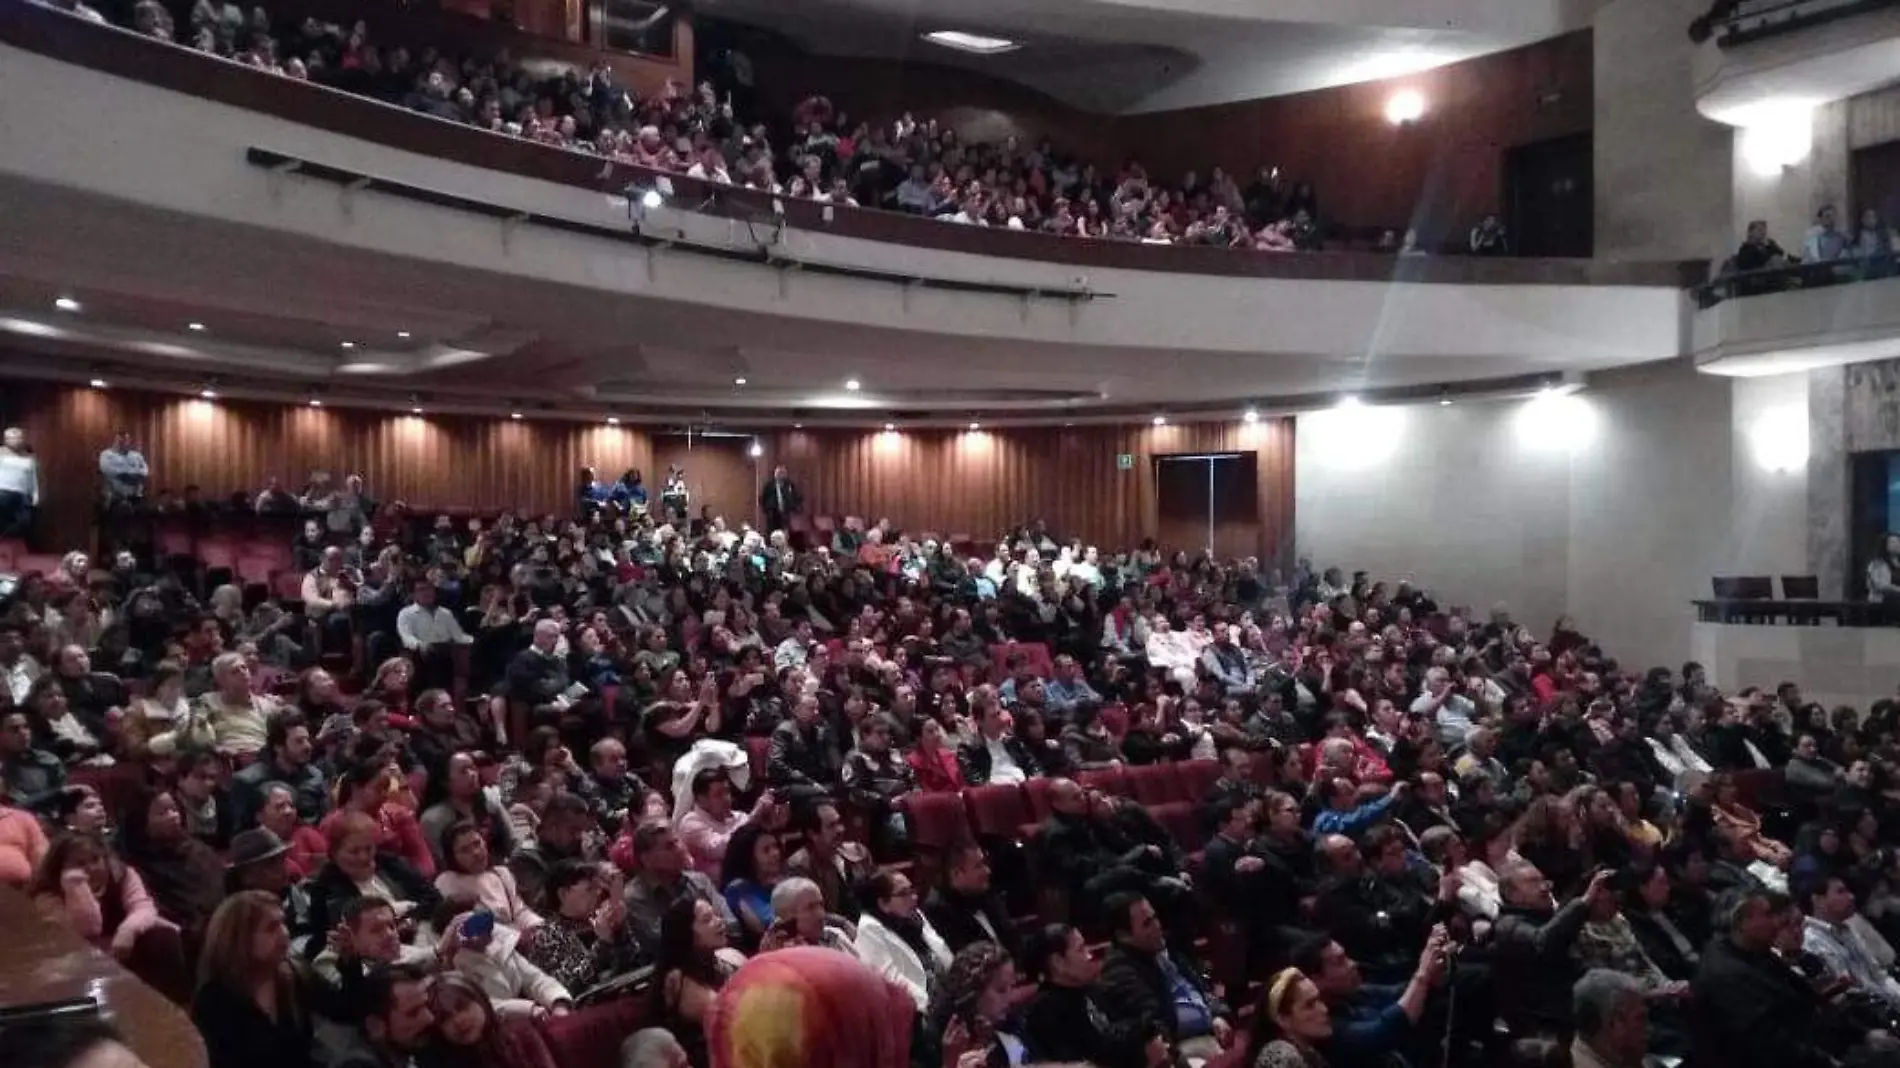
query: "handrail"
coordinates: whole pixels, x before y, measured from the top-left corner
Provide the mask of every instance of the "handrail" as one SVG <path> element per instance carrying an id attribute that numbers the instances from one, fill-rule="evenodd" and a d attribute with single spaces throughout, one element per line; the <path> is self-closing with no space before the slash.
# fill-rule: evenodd
<path id="1" fill-rule="evenodd" d="M 950 252 L 1057 263 L 1078 268 L 1145 270 L 1228 277 L 1433 284 L 1627 286 L 1689 288 L 1708 279 L 1708 261 L 1635 261 L 1422 256 L 1404 257 L 1359 252 L 1281 253 L 1189 246 L 1139 244 L 959 225 L 884 210 L 821 204 L 695 180 L 450 122 L 313 83 L 290 79 L 108 25 L 100 25 L 23 0 L 1 0 L 0 42 L 75 65 L 408 152 L 596 192 L 621 192 L 628 184 L 666 177 L 683 203 L 705 203 L 707 212 L 751 219 L 781 214 L 788 225 L 805 231 Z"/>
<path id="2" fill-rule="evenodd" d="M 1691 288 L 1690 292 L 1700 310 L 1708 310 L 1729 299 L 1741 299 L 1798 290 L 1806 290 L 1900 276 L 1900 256 L 1887 254 L 1813 262 L 1790 263 L 1786 265 L 1748 270 L 1724 270 L 1706 282 Z"/>
<path id="3" fill-rule="evenodd" d="M 1715 31 L 1718 48 L 1728 48 L 1823 24 L 1900 3 L 1900 0 L 1716 0 L 1708 12 L 1691 25 L 1692 38 L 1704 31 Z"/>

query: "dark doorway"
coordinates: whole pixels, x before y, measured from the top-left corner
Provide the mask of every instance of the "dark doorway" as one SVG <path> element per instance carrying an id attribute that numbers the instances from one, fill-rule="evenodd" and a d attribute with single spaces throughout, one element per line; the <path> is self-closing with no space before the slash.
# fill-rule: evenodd
<path id="1" fill-rule="evenodd" d="M 1509 149 L 1506 158 L 1506 225 L 1514 255 L 1530 257 L 1591 257 L 1593 248 L 1593 140 L 1587 133 L 1531 143 Z"/>
<path id="2" fill-rule="evenodd" d="M 1220 557 L 1259 555 L 1260 529 L 1256 454 L 1252 452 L 1156 456 L 1157 534 L 1162 547 L 1170 550 L 1209 551 Z"/>

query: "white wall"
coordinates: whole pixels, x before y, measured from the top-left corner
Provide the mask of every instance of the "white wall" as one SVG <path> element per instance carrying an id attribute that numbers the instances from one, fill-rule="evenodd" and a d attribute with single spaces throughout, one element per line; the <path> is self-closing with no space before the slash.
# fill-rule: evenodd
<path id="1" fill-rule="evenodd" d="M 1367 569 L 1385 578 L 1411 577 L 1435 591 L 1441 602 L 1483 609 L 1502 600 L 1518 619 L 1540 632 L 1567 612 L 1626 664 L 1678 664 L 1691 654 L 1692 599 L 1707 596 L 1711 574 L 1740 572 L 1805 573 L 1806 476 L 1762 471 L 1752 450 L 1752 427 L 1770 411 L 1805 436 L 1806 392 L 1803 378 L 1739 380 L 1699 374 L 1678 361 L 1594 376 L 1585 390 L 1570 397 L 1321 413 L 1299 417 L 1296 430 L 1296 546 L 1317 564 Z"/>

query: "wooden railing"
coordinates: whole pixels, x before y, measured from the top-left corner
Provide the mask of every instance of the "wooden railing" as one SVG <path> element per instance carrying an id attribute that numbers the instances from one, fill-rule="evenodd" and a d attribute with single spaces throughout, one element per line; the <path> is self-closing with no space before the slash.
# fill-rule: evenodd
<path id="1" fill-rule="evenodd" d="M 1403 257 L 1357 252 L 1271 253 L 1208 247 L 1148 245 L 958 225 L 894 212 L 823 205 L 669 175 L 677 203 L 698 205 L 705 214 L 769 220 L 781 204 L 785 221 L 795 229 L 929 249 L 1058 263 L 1079 268 L 1115 268 L 1254 278 L 1493 285 L 1694 286 L 1708 279 L 1708 261 L 1631 261 L 1454 257 Z M 21 0 L 0 0 L 0 42 L 65 62 L 342 135 L 474 167 L 486 168 L 594 191 L 618 193 L 659 173 L 438 119 L 315 84 L 289 79 L 114 27 L 95 24 Z"/>

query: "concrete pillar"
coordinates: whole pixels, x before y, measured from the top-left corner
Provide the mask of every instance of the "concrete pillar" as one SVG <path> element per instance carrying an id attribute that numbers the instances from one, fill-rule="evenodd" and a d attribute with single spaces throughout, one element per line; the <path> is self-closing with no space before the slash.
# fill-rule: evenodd
<path id="1" fill-rule="evenodd" d="M 1596 257 L 1627 259 L 1722 259 L 1740 239 L 1732 225 L 1730 173 L 1732 131 L 1702 117 L 1695 111 L 1690 57 L 1694 48 L 1685 31 L 1691 19 L 1709 6 L 1707 0 L 1612 0 L 1599 8 L 1594 23 L 1594 220 Z"/>

